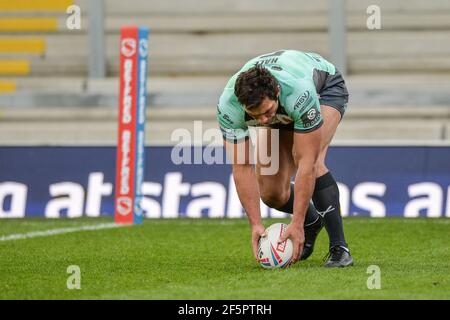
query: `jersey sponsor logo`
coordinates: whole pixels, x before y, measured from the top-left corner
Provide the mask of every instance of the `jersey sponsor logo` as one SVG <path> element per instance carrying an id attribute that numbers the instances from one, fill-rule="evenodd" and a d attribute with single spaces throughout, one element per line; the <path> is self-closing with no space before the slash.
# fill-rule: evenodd
<path id="1" fill-rule="evenodd" d="M 275 66 L 271 66 L 271 69 L 278 71 L 282 71 L 284 69 L 282 67 L 278 65 L 273 65 Z"/>
<path id="2" fill-rule="evenodd" d="M 313 120 L 316 116 L 317 112 L 315 109 L 312 109 L 307 112 L 307 117 L 309 120 Z"/>
<path id="3" fill-rule="evenodd" d="M 223 114 L 222 118 L 230 124 L 234 124 L 234 122 L 233 122 L 228 114 Z"/>
<path id="4" fill-rule="evenodd" d="M 294 105 L 294 110 L 296 110 L 300 108 L 301 106 L 305 106 L 309 105 L 312 100 L 312 98 L 310 92 L 311 91 L 306 91 L 297 99 Z"/>
<path id="5" fill-rule="evenodd" d="M 301 120 L 304 126 L 304 128 L 309 128 L 315 126 L 322 118 L 320 113 L 316 106 L 313 106 L 309 111 L 304 113 L 301 117 Z"/>

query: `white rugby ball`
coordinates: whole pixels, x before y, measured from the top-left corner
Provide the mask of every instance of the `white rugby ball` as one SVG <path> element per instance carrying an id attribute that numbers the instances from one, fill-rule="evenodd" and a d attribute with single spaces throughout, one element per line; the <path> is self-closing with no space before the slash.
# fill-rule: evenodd
<path id="1" fill-rule="evenodd" d="M 292 258 L 293 250 L 293 245 L 290 239 L 278 244 L 278 240 L 285 231 L 287 227 L 287 225 L 283 223 L 275 223 L 268 227 L 266 230 L 267 235 L 265 237 L 261 237 L 259 241 L 258 252 L 258 256 L 260 260 L 260 265 L 264 268 L 268 269 L 283 268 L 287 267 Z"/>

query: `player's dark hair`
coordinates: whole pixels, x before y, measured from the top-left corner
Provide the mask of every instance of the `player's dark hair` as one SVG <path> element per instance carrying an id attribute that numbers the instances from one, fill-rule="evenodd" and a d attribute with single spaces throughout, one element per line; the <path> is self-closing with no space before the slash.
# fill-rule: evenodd
<path id="1" fill-rule="evenodd" d="M 248 109 L 251 109 L 259 106 L 264 98 L 266 97 L 272 100 L 277 100 L 277 91 L 278 83 L 275 77 L 265 68 L 259 65 L 257 65 L 241 73 L 240 73 L 236 81 L 234 91 L 238 101 Z"/>

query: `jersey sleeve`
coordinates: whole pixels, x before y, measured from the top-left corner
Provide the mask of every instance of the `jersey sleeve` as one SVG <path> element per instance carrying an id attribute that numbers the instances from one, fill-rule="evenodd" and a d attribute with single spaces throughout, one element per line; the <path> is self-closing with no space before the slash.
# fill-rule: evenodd
<path id="1" fill-rule="evenodd" d="M 244 141 L 249 138 L 248 128 L 245 123 L 245 119 L 243 111 L 242 111 L 231 103 L 227 98 L 222 96 L 217 107 L 217 111 L 216 115 L 220 128 L 222 135 L 224 140 L 235 144 Z"/>
<path id="2" fill-rule="evenodd" d="M 305 133 L 313 131 L 319 128 L 323 123 L 323 119 L 321 113 L 319 100 L 314 86 L 309 85 L 296 86 L 303 89 L 294 90 L 291 94 L 287 102 L 287 109 L 290 116 L 294 122 L 294 128 L 295 132 Z"/>

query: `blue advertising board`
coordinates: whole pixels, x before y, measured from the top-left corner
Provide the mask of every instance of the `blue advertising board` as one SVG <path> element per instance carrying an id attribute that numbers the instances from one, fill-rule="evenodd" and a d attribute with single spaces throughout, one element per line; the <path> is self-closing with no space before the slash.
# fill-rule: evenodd
<path id="1" fill-rule="evenodd" d="M 114 212 L 114 190 L 116 155 L 116 147 L 0 147 L 0 218 L 17 218 L 39 216 L 51 218 L 112 216 Z M 450 217 L 450 147 L 330 147 L 327 164 L 339 184 L 342 216 L 387 217 L 391 216 L 408 217 Z M 214 218 L 239 218 L 245 216 L 236 193 L 231 173 L 231 165 L 214 163 L 180 164 L 173 160 L 174 149 L 170 147 L 146 147 L 144 182 L 142 186 L 142 209 L 145 218 L 209 217 Z M 285 217 L 285 214 L 261 205 L 262 217 Z M 192 154 L 206 151 L 200 148 L 191 150 Z M 215 152 L 220 155 L 224 150 L 218 147 Z"/>

